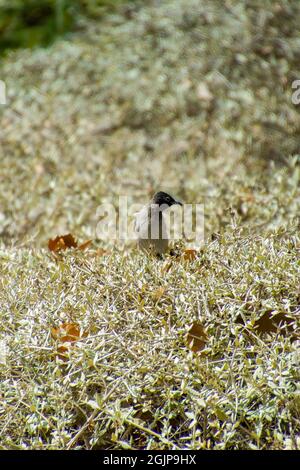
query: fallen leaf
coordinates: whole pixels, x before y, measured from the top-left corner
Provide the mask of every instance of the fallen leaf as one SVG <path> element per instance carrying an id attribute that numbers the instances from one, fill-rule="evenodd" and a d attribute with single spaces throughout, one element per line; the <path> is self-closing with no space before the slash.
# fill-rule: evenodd
<path id="1" fill-rule="evenodd" d="M 277 332 L 280 327 L 284 326 L 290 331 L 294 331 L 292 326 L 293 322 L 292 318 L 288 317 L 286 313 L 282 312 L 272 315 L 272 311 L 267 311 L 255 322 L 254 327 L 258 333 L 264 333 Z"/>
<path id="2" fill-rule="evenodd" d="M 92 240 L 88 240 L 78 246 L 78 249 L 82 251 L 86 249 L 92 242 Z"/>
<path id="3" fill-rule="evenodd" d="M 109 251 L 102 248 L 98 248 L 97 250 L 91 251 L 89 252 L 89 256 L 92 258 L 100 257 L 105 255 L 109 254 Z"/>
<path id="4" fill-rule="evenodd" d="M 63 343 L 66 342 L 71 342 L 78 341 L 82 337 L 79 325 L 71 323 L 63 323 L 58 327 L 52 327 L 51 330 L 51 334 L 54 339 L 58 341 Z"/>
<path id="5" fill-rule="evenodd" d="M 254 327 L 255 331 L 259 334 L 270 333 L 276 333 L 280 330 L 282 334 L 286 335 L 290 333 L 291 340 L 295 340 L 299 337 L 293 327 L 294 320 L 290 317 L 288 317 L 286 313 L 282 312 L 273 314 L 272 310 L 269 310 L 262 315 L 259 319 L 254 322 L 254 325 L 250 326 L 250 330 Z M 247 334 L 248 326 L 246 320 L 240 315 L 236 319 L 236 323 L 244 325 L 246 328 L 246 332 Z"/>
<path id="6" fill-rule="evenodd" d="M 68 346 L 63 345 L 59 345 L 61 346 L 58 346 L 56 351 L 57 351 L 59 357 L 63 357 L 61 356 L 67 357 L 67 353 L 68 355 L 69 350 Z"/>
<path id="7" fill-rule="evenodd" d="M 197 250 L 191 249 L 185 249 L 182 254 L 182 257 L 184 260 L 191 261 L 195 260 L 197 257 Z"/>
<path id="8" fill-rule="evenodd" d="M 63 323 L 57 327 L 51 327 L 51 336 L 57 343 L 55 354 L 61 359 L 64 360 L 68 359 L 70 350 L 71 347 L 75 345 L 76 342 L 87 336 L 87 333 L 81 332 L 80 328 L 78 324 L 70 323 Z"/>
<path id="9" fill-rule="evenodd" d="M 96 252 L 96 256 L 100 256 L 99 257 L 109 253 L 109 251 L 102 248 L 98 248 Z"/>
<path id="10" fill-rule="evenodd" d="M 48 243 L 48 247 L 50 251 L 57 252 L 63 250 L 67 248 L 77 248 L 77 243 L 74 238 L 72 234 L 69 233 L 69 234 L 58 236 L 54 239 L 49 239 Z"/>
<path id="11" fill-rule="evenodd" d="M 206 343 L 208 340 L 208 338 L 203 326 L 200 322 L 194 322 L 187 334 L 187 340 L 189 348 L 194 352 L 198 352 L 202 351 L 205 347 Z"/>

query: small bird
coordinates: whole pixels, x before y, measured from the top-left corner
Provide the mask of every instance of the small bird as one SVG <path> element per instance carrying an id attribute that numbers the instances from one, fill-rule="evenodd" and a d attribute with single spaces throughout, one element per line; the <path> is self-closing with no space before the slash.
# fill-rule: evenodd
<path id="1" fill-rule="evenodd" d="M 171 206 L 174 205 L 183 205 L 181 202 L 176 200 L 171 196 L 165 192 L 159 191 L 153 197 L 149 204 L 148 204 L 136 215 L 135 226 L 139 248 L 148 253 L 153 253 L 159 256 L 163 255 L 168 251 L 169 243 L 166 223 L 164 219 L 163 212 Z"/>

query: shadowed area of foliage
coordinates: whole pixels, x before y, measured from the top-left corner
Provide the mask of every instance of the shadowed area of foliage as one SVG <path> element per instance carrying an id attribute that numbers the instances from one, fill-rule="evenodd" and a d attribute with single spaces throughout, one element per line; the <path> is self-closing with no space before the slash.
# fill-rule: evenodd
<path id="1" fill-rule="evenodd" d="M 57 37 L 77 27 L 81 17 L 85 16 L 91 18 L 100 18 L 102 14 L 114 8 L 124 2 L 124 0 L 20 0 L 0 0 L 0 51 L 22 47 L 47 46 Z"/>

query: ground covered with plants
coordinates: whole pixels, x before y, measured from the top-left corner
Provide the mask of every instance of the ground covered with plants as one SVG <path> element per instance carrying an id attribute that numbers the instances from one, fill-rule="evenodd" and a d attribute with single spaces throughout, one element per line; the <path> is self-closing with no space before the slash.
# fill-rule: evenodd
<path id="1" fill-rule="evenodd" d="M 80 27 L 67 38 L 60 38 L 48 47 L 7 52 L 0 65 L 0 79 L 6 83 L 7 103 L 0 106 L 0 321 L 0 446 L 5 449 L 300 449 L 299 333 L 300 291 L 299 181 L 300 175 L 299 107 L 292 103 L 292 82 L 298 78 L 300 6 L 298 1 L 236 2 L 167 0 L 163 2 L 154 1 L 125 3 L 98 19 L 80 18 Z M 205 204 L 205 245 L 188 254 L 181 245 L 182 256 L 160 260 L 140 254 L 133 244 L 109 243 L 96 234 L 98 205 L 111 201 L 117 208 L 119 195 L 127 195 L 130 202 L 146 202 L 159 188 L 169 192 L 184 202 Z M 66 250 L 63 238 L 48 247 L 48 240 L 70 232 L 79 244 Z"/>

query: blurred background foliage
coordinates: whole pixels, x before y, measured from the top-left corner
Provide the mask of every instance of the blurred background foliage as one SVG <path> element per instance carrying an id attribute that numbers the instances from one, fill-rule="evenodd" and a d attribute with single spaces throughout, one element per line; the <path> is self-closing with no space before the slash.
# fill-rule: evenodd
<path id="1" fill-rule="evenodd" d="M 78 26 L 78 22 L 81 17 L 98 18 L 105 12 L 113 9 L 125 0 L 0 0 L 0 53 L 12 48 L 26 47 L 45 46 L 49 45 L 56 37 L 70 31 Z"/>
<path id="2" fill-rule="evenodd" d="M 0 236 L 8 243 L 32 236 L 44 245 L 52 234 L 73 232 L 83 239 L 93 237 L 97 205 L 109 195 L 117 205 L 119 194 L 130 194 L 136 201 L 145 202 L 157 188 L 163 188 L 185 201 L 206 201 L 206 233 L 212 233 L 228 226 L 231 220 L 229 205 L 234 207 L 246 223 L 261 224 L 274 219 L 272 210 L 281 217 L 291 210 L 289 191 L 274 196 L 275 187 L 268 201 L 260 194 L 255 205 L 252 200 L 253 186 L 265 189 L 273 179 L 274 165 L 285 167 L 290 156 L 300 164 L 300 108 L 292 102 L 293 82 L 299 79 L 300 47 L 300 0 L 209 0 L 131 0 L 90 0 L 40 1 L 0 0 L 2 7 L 6 6 L 12 39 L 9 44 L 9 27 L 2 37 L 2 46 L 35 46 L 51 43 L 49 47 L 9 49 L 0 62 L 0 78 L 7 87 L 7 105 L 0 107 L 1 126 L 0 131 Z M 240 186 L 233 190 L 231 182 L 238 177 Z M 263 184 L 256 183 L 258 177 L 264 179 Z"/>

